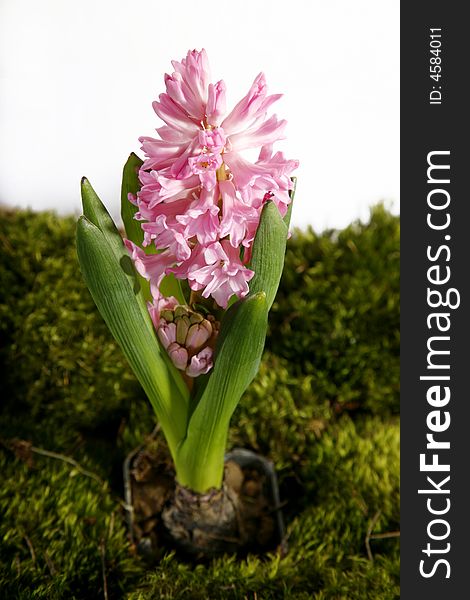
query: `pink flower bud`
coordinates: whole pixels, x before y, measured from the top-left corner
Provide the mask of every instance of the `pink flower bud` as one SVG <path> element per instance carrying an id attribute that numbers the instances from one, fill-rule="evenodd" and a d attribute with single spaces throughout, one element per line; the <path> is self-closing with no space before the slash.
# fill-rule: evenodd
<path id="1" fill-rule="evenodd" d="M 182 345 L 186 345 L 186 339 L 187 335 L 190 325 L 190 320 L 188 316 L 184 315 L 185 316 L 180 316 L 175 318 L 176 328 L 176 341 Z"/>
<path id="2" fill-rule="evenodd" d="M 179 345 L 178 343 L 174 342 L 168 346 L 167 351 L 173 363 L 177 369 L 181 370 L 185 370 L 188 362 L 188 354 L 187 350 Z"/>
<path id="3" fill-rule="evenodd" d="M 167 323 L 165 320 L 161 319 L 159 328 L 157 329 L 157 334 L 161 342 L 165 349 L 167 349 L 169 345 L 176 341 L 176 327 L 174 323 Z"/>
<path id="4" fill-rule="evenodd" d="M 208 341 L 212 334 L 212 326 L 208 320 L 204 319 L 200 324 L 194 324 L 189 328 L 185 344 L 188 349 L 193 350 L 199 349 L 201 347 Z"/>
<path id="5" fill-rule="evenodd" d="M 212 358 L 213 352 L 210 347 L 207 347 L 202 350 L 196 355 L 192 357 L 190 364 L 186 369 L 186 374 L 193 378 L 206 373 L 212 368 L 213 364 Z"/>

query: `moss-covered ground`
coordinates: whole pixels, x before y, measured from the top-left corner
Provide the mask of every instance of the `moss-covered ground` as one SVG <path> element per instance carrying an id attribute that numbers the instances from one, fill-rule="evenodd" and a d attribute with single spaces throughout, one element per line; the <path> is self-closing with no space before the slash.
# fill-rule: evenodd
<path id="1" fill-rule="evenodd" d="M 278 471 L 287 524 L 289 552 L 282 560 L 276 555 L 239 561 L 230 556 L 196 567 L 169 553 L 156 568 L 147 569 L 128 542 L 122 507 L 122 460 L 155 427 L 152 412 L 123 356 L 102 322 L 82 281 L 75 254 L 73 219 L 22 211 L 0 210 L 0 475 L 0 599 L 202 599 L 253 600 L 285 598 L 327 600 L 383 600 L 399 598 L 399 221 L 379 205 L 366 223 L 356 223 L 340 232 L 295 231 L 289 242 L 284 275 L 272 312 L 265 354 L 259 374 L 246 393 L 232 420 L 230 445 L 249 447 L 273 459 Z"/>

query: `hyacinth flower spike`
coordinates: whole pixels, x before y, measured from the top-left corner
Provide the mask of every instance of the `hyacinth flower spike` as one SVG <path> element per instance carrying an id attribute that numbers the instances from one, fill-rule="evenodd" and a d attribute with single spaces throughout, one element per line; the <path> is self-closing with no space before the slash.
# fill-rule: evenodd
<path id="1" fill-rule="evenodd" d="M 97 305 L 148 396 L 165 435 L 174 462 L 178 484 L 198 494 L 222 487 L 225 449 L 230 419 L 240 398 L 257 372 L 265 341 L 268 313 L 276 293 L 282 271 L 295 181 L 292 175 L 298 164 L 272 148 L 284 135 L 286 122 L 268 113 L 280 95 L 268 95 L 265 76 L 259 73 L 246 95 L 229 112 L 226 107 L 226 86 L 222 80 L 212 84 L 206 52 L 193 50 L 179 62 L 174 60 L 172 74 L 164 75 L 165 90 L 153 104 L 153 109 L 164 124 L 157 129 L 158 137 L 140 137 L 144 161 L 132 153 L 124 167 L 120 209 L 126 233 L 124 242 L 103 205 L 87 180 L 82 181 L 83 214 L 77 226 L 77 249 L 83 275 Z M 258 148 L 258 159 L 252 162 L 243 155 L 244 150 Z"/>

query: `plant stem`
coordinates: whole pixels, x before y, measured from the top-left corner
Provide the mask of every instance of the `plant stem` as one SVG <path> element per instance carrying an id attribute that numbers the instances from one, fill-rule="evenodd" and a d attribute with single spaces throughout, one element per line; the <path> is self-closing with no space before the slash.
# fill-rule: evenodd
<path id="1" fill-rule="evenodd" d="M 222 488 L 224 469 L 224 460 L 228 428 L 228 424 L 224 427 L 219 424 L 216 431 L 212 435 L 207 431 L 193 437 L 192 443 L 183 445 L 175 460 L 177 481 L 183 486 L 188 488 L 195 492 L 202 493 L 214 488 L 218 489 Z"/>
<path id="2" fill-rule="evenodd" d="M 203 493 L 212 488 L 220 488 L 223 480 L 224 456 L 230 419 L 242 395 L 256 374 L 263 350 L 267 326 L 267 317 L 266 294 L 261 292 L 236 303 L 227 311 L 222 321 L 215 352 L 214 368 L 203 391 L 197 401 L 189 420 L 186 437 L 178 447 L 174 457 L 178 483 L 196 492 Z"/>

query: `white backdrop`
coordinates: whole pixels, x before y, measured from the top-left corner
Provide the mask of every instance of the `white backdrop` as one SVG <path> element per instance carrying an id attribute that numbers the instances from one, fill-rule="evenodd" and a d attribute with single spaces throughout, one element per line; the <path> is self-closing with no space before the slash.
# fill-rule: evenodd
<path id="1" fill-rule="evenodd" d="M 223 78 L 227 84 L 229 108 L 245 94 L 258 71 L 265 71 L 270 92 L 286 94 L 273 110 L 288 121 L 287 140 L 280 147 L 289 157 L 300 159 L 299 185 L 292 223 L 303 226 L 310 222 L 317 229 L 343 226 L 356 217 L 367 217 L 369 206 L 383 198 L 398 213 L 399 182 L 399 0 L 289 0 L 240 0 L 231 3 L 213 2 L 138 0 L 0 0 L 0 202 L 13 205 L 58 209 L 61 213 L 79 212 L 79 182 L 82 174 L 88 177 L 114 216 L 118 215 L 121 169 L 130 151 L 139 152 L 138 136 L 151 135 L 160 124 L 150 104 L 164 88 L 163 73 L 171 70 L 170 59 L 181 59 L 189 49 L 206 47 L 211 64 L 213 81 Z"/>

